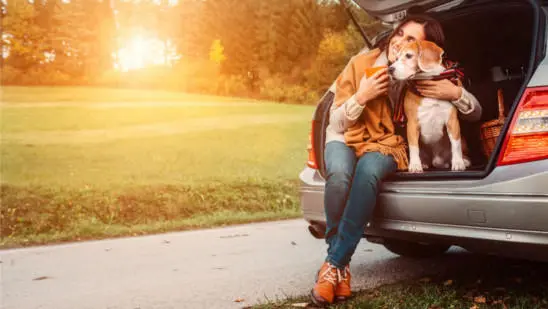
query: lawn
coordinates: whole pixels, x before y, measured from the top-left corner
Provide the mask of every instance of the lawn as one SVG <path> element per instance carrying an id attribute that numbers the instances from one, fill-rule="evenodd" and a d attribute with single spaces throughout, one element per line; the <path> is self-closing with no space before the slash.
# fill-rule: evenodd
<path id="1" fill-rule="evenodd" d="M 190 101 L 207 102 L 240 102 L 242 99 L 228 97 L 208 96 L 167 91 L 155 91 L 136 89 L 123 89 L 109 88 L 87 87 L 45 87 L 41 86 L 35 87 L 26 87 L 12 86 L 10 87 L 2 87 L 2 102 L 19 103 L 27 102 L 48 103 L 71 103 L 80 104 L 83 102 L 173 102 L 186 102 Z"/>
<path id="2" fill-rule="evenodd" d="M 62 88 L 44 88 L 4 87 L 1 106 L 2 240 L 0 245 L 4 247 L 72 240 L 129 235 L 292 217 L 298 216 L 297 177 L 306 159 L 306 143 L 313 107 L 238 99 L 165 92 L 68 87 Z"/>

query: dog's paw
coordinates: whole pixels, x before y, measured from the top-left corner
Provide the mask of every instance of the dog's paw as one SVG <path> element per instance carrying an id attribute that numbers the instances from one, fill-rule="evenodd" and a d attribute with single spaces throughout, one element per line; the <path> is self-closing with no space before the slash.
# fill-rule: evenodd
<path id="1" fill-rule="evenodd" d="M 448 166 L 446 165 L 448 165 L 443 158 L 439 156 L 435 156 L 433 160 L 432 159 L 432 164 L 434 167 L 439 169 L 443 168 L 447 168 Z"/>
<path id="2" fill-rule="evenodd" d="M 409 165 L 408 171 L 412 173 L 422 173 L 423 171 L 423 167 L 421 162 L 419 161 L 411 161 Z"/>
<path id="3" fill-rule="evenodd" d="M 452 162 L 451 167 L 452 171 L 463 171 L 466 169 L 466 165 L 463 159 L 462 158 L 460 159 L 453 159 Z"/>
<path id="4" fill-rule="evenodd" d="M 465 157 L 466 158 L 463 158 L 464 163 L 466 168 L 470 167 L 471 166 L 471 162 L 470 159 L 469 159 Z"/>

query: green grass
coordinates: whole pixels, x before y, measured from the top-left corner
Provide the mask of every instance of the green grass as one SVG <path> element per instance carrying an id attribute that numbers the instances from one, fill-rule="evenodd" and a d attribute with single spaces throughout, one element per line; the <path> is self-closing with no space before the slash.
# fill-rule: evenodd
<path id="1" fill-rule="evenodd" d="M 307 137 L 313 107 L 256 102 L 252 104 L 231 99 L 231 103 L 192 95 L 185 99 L 156 107 L 152 104 L 107 105 L 101 107 L 101 103 L 70 101 L 73 106 L 54 104 L 44 105 L 39 102 L 18 106 L 18 102 L 1 106 L 2 126 L 1 169 L 2 174 L 1 245 L 10 246 L 149 233 L 298 216 L 297 177 L 305 162 Z M 11 97 L 29 100 L 28 93 L 42 93 L 41 100 L 52 103 L 67 94 L 90 95 L 91 88 L 50 88 L 51 96 L 45 88 L 6 87 L 3 92 Z M 121 97 L 127 93 L 119 94 L 109 88 L 108 96 Z M 170 94 L 184 99 L 184 94 Z M 152 92 L 142 96 L 154 97 Z"/>
<path id="2" fill-rule="evenodd" d="M 493 309 L 543 309 L 548 308 L 548 266 L 544 263 L 538 263 L 490 258 L 477 257 L 484 260 L 469 268 L 465 267 L 452 270 L 447 273 L 437 275 L 431 278 L 424 278 L 406 281 L 373 289 L 361 291 L 355 294 L 351 300 L 330 306 L 331 309 L 349 309 L 353 308 L 372 309 Z M 295 308 L 296 304 L 303 305 L 308 304 L 306 308 L 313 308 L 308 297 L 301 297 L 274 302 L 268 302 L 251 308 L 258 309 L 270 309 Z"/>
<path id="3" fill-rule="evenodd" d="M 265 103 L 261 104 L 251 104 L 243 106 L 231 106 L 231 104 L 224 103 L 229 106 L 211 106 L 189 105 L 184 108 L 173 106 L 156 106 L 108 107 L 101 108 L 94 106 L 96 104 L 87 104 L 78 106 L 41 107 L 35 106 L 33 113 L 29 115 L 28 108 L 15 107 L 3 109 L 2 131 L 6 133 L 33 131 L 76 130 L 108 129 L 131 125 L 140 125 L 149 124 L 154 118 L 163 122 L 191 121 L 199 118 L 218 119 L 222 122 L 224 117 L 229 120 L 238 116 L 253 116 L 271 114 L 282 116 L 289 116 L 301 111 L 297 108 L 287 107 L 287 105 Z M 75 118 L 74 116 L 85 112 L 85 117 Z"/>
<path id="4" fill-rule="evenodd" d="M 296 183 L 289 181 L 285 183 L 279 182 L 261 183 L 251 181 L 235 183 L 214 183 L 198 185 L 157 185 L 129 186 L 120 189 L 72 188 L 53 188 L 2 186 L 2 232 L 5 236 L 0 243 L 4 248 L 25 245 L 142 234 L 218 226 L 222 225 L 280 219 L 295 218 L 299 212 L 296 189 Z"/>
<path id="5" fill-rule="evenodd" d="M 75 103 L 79 104 L 83 102 L 155 102 L 186 101 L 215 102 L 238 102 L 241 100 L 236 98 L 213 96 L 156 90 L 125 89 L 90 87 L 33 87 L 12 86 L 8 87 L 2 87 L 1 98 L 3 103 L 26 103 L 30 102 L 49 103 L 54 102 Z"/>

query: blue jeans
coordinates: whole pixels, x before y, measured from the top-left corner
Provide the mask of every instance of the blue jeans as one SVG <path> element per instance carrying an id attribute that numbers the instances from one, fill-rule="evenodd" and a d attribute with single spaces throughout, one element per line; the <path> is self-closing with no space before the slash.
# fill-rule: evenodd
<path id="1" fill-rule="evenodd" d="M 328 245 L 328 254 L 326 261 L 339 268 L 344 268 L 349 262 L 363 234 L 364 229 L 371 217 L 376 201 L 381 182 L 385 177 L 397 169 L 397 165 L 392 156 L 387 156 L 377 152 L 367 153 L 357 159 L 353 150 L 344 143 L 337 141 L 333 141 L 326 144 L 324 155 L 327 174 L 325 188 L 324 203 L 326 218 L 326 241 Z"/>

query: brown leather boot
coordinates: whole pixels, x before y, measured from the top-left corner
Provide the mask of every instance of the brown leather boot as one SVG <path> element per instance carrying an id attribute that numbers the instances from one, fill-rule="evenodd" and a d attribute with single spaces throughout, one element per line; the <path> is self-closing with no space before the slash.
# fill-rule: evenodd
<path id="1" fill-rule="evenodd" d="M 339 271 L 338 279 L 338 283 L 335 292 L 335 297 L 337 301 L 344 301 L 351 297 L 352 294 L 351 289 L 351 278 L 350 269 L 348 265 L 341 271 Z"/>
<path id="2" fill-rule="evenodd" d="M 324 262 L 318 273 L 315 285 L 311 292 L 311 299 L 314 304 L 318 306 L 325 306 L 333 303 L 335 295 L 335 292 L 338 280 L 338 274 L 339 272 L 337 268 L 327 262 Z"/>

